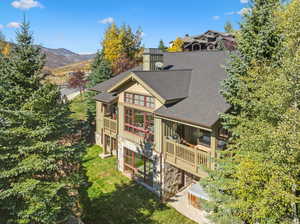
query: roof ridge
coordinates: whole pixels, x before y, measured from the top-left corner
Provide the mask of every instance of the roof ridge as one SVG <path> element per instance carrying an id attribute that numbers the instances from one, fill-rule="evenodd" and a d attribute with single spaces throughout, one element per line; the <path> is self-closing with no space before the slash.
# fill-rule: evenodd
<path id="1" fill-rule="evenodd" d="M 185 68 L 187 69 L 179 69 L 165 70 L 156 70 L 146 71 L 140 70 L 142 71 L 136 70 L 138 71 L 132 71 L 133 73 L 138 72 L 146 72 L 144 73 L 151 72 L 167 72 L 182 71 L 191 71 L 194 69 L 190 68 Z"/>

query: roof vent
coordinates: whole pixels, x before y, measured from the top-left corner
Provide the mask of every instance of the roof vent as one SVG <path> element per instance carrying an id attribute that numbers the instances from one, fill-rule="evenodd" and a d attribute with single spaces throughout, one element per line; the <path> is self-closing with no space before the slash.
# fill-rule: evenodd
<path id="1" fill-rule="evenodd" d="M 161 62 L 156 62 L 155 65 L 155 70 L 163 70 L 164 64 Z"/>

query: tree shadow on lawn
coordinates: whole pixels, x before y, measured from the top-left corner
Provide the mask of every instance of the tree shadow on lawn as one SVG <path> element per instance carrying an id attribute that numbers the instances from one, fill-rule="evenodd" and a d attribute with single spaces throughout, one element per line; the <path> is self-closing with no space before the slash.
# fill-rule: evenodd
<path id="1" fill-rule="evenodd" d="M 139 185 L 134 182 L 130 182 L 129 184 L 125 184 L 116 186 L 116 190 L 110 193 L 103 193 L 98 197 L 94 199 L 90 199 L 87 194 L 87 189 L 82 189 L 81 193 L 83 212 L 83 220 L 85 224 L 155 224 L 160 223 L 150 218 L 155 211 L 159 211 L 171 209 L 160 202 L 156 196 L 152 193 L 143 187 Z"/>

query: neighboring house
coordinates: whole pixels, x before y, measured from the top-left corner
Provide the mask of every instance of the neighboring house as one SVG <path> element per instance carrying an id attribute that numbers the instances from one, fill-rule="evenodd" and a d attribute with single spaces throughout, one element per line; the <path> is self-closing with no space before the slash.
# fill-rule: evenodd
<path id="1" fill-rule="evenodd" d="M 182 39 L 184 43 L 182 47 L 184 52 L 185 51 L 189 51 L 210 50 L 217 50 L 221 48 L 223 49 L 232 50 L 230 51 L 235 50 L 236 46 L 235 36 L 234 35 L 229 33 L 221 32 L 210 30 L 208 30 L 208 31 L 200 35 L 190 36 L 187 33 Z"/>
<path id="2" fill-rule="evenodd" d="M 206 169 L 215 169 L 214 158 L 218 157 L 218 151 L 224 149 L 227 133 L 220 127 L 219 114 L 229 111 L 230 107 L 220 94 L 220 82 L 226 78 L 224 67 L 227 56 L 225 51 L 207 51 L 172 53 L 163 53 L 156 49 L 145 49 L 142 65 L 97 85 L 91 89 L 100 93 L 95 97 L 97 109 L 96 124 L 96 143 L 104 148 L 103 157 L 116 155 L 118 163 L 118 169 L 126 175 L 134 179 L 163 198 L 169 198 L 193 182 L 207 176 Z"/>

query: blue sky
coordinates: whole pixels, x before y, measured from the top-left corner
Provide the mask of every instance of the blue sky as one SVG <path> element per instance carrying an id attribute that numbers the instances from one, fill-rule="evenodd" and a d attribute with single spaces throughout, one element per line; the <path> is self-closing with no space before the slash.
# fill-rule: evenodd
<path id="1" fill-rule="evenodd" d="M 163 39 L 166 44 L 178 36 L 199 34 L 209 29 L 223 31 L 224 23 L 229 19 L 237 29 L 241 16 L 241 10 L 248 7 L 248 0 L 191 0 L 187 1 L 165 0 L 104 0 L 23 0 L 0 0 L 0 28 L 8 40 L 14 40 L 16 28 L 21 21 L 25 13 L 30 22 L 36 43 L 51 48 L 66 48 L 79 53 L 91 53 L 100 48 L 100 43 L 102 39 L 104 31 L 108 23 L 113 21 L 119 25 L 124 23 L 128 24 L 135 29 L 141 27 L 144 33 L 143 40 L 145 47 L 157 47 L 159 40 Z"/>

